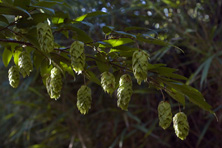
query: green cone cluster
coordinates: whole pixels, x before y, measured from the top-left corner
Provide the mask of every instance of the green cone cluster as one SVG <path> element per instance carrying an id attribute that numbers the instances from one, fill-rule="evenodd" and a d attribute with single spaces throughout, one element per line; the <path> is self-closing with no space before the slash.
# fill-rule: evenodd
<path id="1" fill-rule="evenodd" d="M 81 74 L 84 69 L 85 63 L 84 45 L 84 43 L 79 41 L 74 41 L 71 46 L 70 48 L 71 64 L 73 69 L 77 74 Z"/>
<path id="2" fill-rule="evenodd" d="M 111 95 L 115 90 L 115 83 L 116 85 L 115 81 L 115 78 L 113 74 L 109 72 L 103 72 L 101 75 L 101 84 L 104 91 Z"/>
<path id="3" fill-rule="evenodd" d="M 142 50 L 138 50 L 133 53 L 132 62 L 132 66 L 134 75 L 137 80 L 137 83 L 140 85 L 143 80 L 146 81 L 147 79 L 148 63 L 149 54 Z"/>
<path id="4" fill-rule="evenodd" d="M 50 96 L 51 99 L 58 99 L 60 96 L 61 91 L 62 87 L 62 78 L 60 70 L 58 68 L 54 67 L 51 71 L 51 72 L 50 76 L 46 79 L 46 85 L 47 91 Z"/>
<path id="5" fill-rule="evenodd" d="M 189 131 L 189 123 L 188 123 L 186 114 L 182 112 L 180 112 L 176 114 L 173 118 L 173 126 L 177 137 L 178 137 L 182 140 L 186 139 L 187 135 L 188 137 Z"/>
<path id="6" fill-rule="evenodd" d="M 78 90 L 77 95 L 77 107 L 81 114 L 85 114 L 88 113 L 88 112 L 91 107 L 92 98 L 91 97 L 91 89 L 85 85 L 82 85 L 80 89 Z"/>
<path id="7" fill-rule="evenodd" d="M 40 49 L 44 52 L 48 53 L 53 51 L 54 49 L 54 39 L 51 28 L 47 23 L 39 23 L 37 26 L 37 34 L 38 40 L 40 47 Z"/>
<path id="8" fill-rule="evenodd" d="M 33 65 L 31 59 L 30 54 L 25 51 L 23 51 L 19 56 L 18 62 L 19 70 L 23 77 L 24 78 L 27 76 L 29 76 L 33 69 Z"/>
<path id="9" fill-rule="evenodd" d="M 8 71 L 8 75 L 9 83 L 13 88 L 17 88 L 19 84 L 20 79 L 19 78 L 19 70 L 17 66 L 12 66 Z"/>
<path id="10" fill-rule="evenodd" d="M 133 90 L 132 89 L 132 81 L 130 75 L 126 74 L 125 74 L 121 76 L 119 83 L 119 87 L 117 91 L 117 99 L 118 97 L 117 106 L 119 107 L 123 110 L 126 110 L 127 112 L 128 105 L 130 101 Z"/>
<path id="11" fill-rule="evenodd" d="M 159 122 L 159 126 L 161 126 L 164 130 L 168 128 L 171 124 L 172 120 L 172 116 L 171 107 L 169 103 L 164 101 L 161 101 L 158 106 L 158 112 Z"/>

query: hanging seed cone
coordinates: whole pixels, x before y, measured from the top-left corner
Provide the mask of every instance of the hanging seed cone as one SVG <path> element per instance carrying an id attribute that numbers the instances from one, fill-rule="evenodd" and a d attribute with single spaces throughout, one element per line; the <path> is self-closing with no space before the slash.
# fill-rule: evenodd
<path id="1" fill-rule="evenodd" d="M 33 69 L 33 66 L 30 55 L 25 51 L 23 51 L 19 56 L 18 62 L 19 70 L 23 77 L 24 79 L 25 77 L 30 75 L 30 71 L 31 73 Z"/>
<path id="2" fill-rule="evenodd" d="M 13 88 L 17 88 L 19 84 L 20 79 L 19 78 L 19 70 L 17 66 L 12 66 L 8 71 L 8 75 L 9 83 Z"/>
<path id="3" fill-rule="evenodd" d="M 54 67 L 51 71 L 50 78 L 49 76 L 46 80 L 46 85 L 47 91 L 52 99 L 57 99 L 61 96 L 60 95 L 62 88 L 62 78 L 60 70 L 58 68 Z"/>
<path id="4" fill-rule="evenodd" d="M 132 62 L 132 66 L 134 75 L 137 80 L 137 83 L 140 85 L 142 81 L 146 81 L 147 79 L 148 63 L 149 54 L 142 50 L 138 50 L 133 53 Z"/>
<path id="5" fill-rule="evenodd" d="M 189 123 L 188 123 L 186 114 L 182 112 L 180 112 L 176 114 L 173 118 L 173 126 L 177 137 L 178 137 L 182 140 L 186 139 L 187 135 L 188 137 L 189 131 Z"/>
<path id="6" fill-rule="evenodd" d="M 47 23 L 39 23 L 37 26 L 37 36 L 40 47 L 40 48 L 43 52 L 48 53 L 52 52 L 54 49 L 54 39 L 51 28 Z"/>
<path id="7" fill-rule="evenodd" d="M 159 122 L 159 126 L 161 126 L 164 130 L 168 128 L 170 125 L 172 121 L 172 116 L 171 107 L 169 103 L 164 101 L 161 101 L 158 106 L 158 112 Z"/>
<path id="8" fill-rule="evenodd" d="M 103 72 L 101 75 L 101 84 L 104 91 L 111 95 L 115 90 L 115 78 L 113 74 L 109 72 Z"/>
<path id="9" fill-rule="evenodd" d="M 85 63 L 84 45 L 84 43 L 79 41 L 74 41 L 71 46 L 70 48 L 71 64 L 73 69 L 77 74 L 81 74 L 84 69 Z"/>
<path id="10" fill-rule="evenodd" d="M 78 90 L 77 95 L 77 107 L 81 114 L 85 114 L 88 113 L 88 112 L 91 107 L 92 98 L 91 97 L 91 89 L 85 85 L 82 85 L 80 89 Z"/>
<path id="11" fill-rule="evenodd" d="M 126 110 L 127 112 L 128 105 L 130 101 L 133 90 L 132 92 L 132 81 L 130 75 L 126 74 L 122 75 L 124 76 L 121 76 L 119 83 L 119 88 L 117 90 L 117 99 L 118 97 L 117 106 L 119 107 L 123 110 Z"/>

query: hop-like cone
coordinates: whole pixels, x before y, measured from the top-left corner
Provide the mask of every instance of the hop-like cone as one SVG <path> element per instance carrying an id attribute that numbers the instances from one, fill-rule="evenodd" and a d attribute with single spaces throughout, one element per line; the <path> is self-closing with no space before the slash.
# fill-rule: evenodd
<path id="1" fill-rule="evenodd" d="M 84 43 L 79 41 L 74 41 L 71 46 L 70 48 L 71 64 L 73 69 L 77 74 L 81 74 L 84 69 L 85 63 L 84 45 Z"/>
<path id="2" fill-rule="evenodd" d="M 23 77 L 24 78 L 27 76 L 29 76 L 33 69 L 33 65 L 31 59 L 30 54 L 25 51 L 23 51 L 19 56 L 18 62 L 19 70 Z"/>
<path id="3" fill-rule="evenodd" d="M 186 114 L 182 112 L 180 112 L 176 114 L 173 118 L 173 126 L 177 137 L 178 137 L 182 140 L 186 139 L 187 135 L 188 137 L 189 131 L 189 123 L 188 123 Z"/>
<path id="4" fill-rule="evenodd" d="M 149 54 L 142 50 L 138 50 L 133 53 L 132 62 L 132 66 L 134 75 L 137 80 L 137 83 L 140 85 L 143 80 L 146 81 L 147 79 L 148 63 Z"/>
<path id="5" fill-rule="evenodd" d="M 159 122 L 159 126 L 161 126 L 164 130 L 168 128 L 170 125 L 172 121 L 172 116 L 171 107 L 169 103 L 167 102 L 161 101 L 158 106 L 158 112 Z"/>
<path id="6" fill-rule="evenodd" d="M 13 88 L 17 88 L 19 84 L 20 79 L 19 78 L 19 70 L 17 66 L 13 66 L 9 69 L 8 74 L 9 83 Z"/>
<path id="7" fill-rule="evenodd" d="M 85 85 L 82 85 L 80 89 L 78 90 L 77 95 L 77 107 L 81 114 L 85 114 L 88 113 L 88 112 L 91 107 L 92 98 L 91 97 L 91 89 Z"/>
<path id="8" fill-rule="evenodd" d="M 62 78 L 60 70 L 58 68 L 54 67 L 51 71 L 50 75 L 46 80 L 46 85 L 47 91 L 50 96 L 51 99 L 58 99 L 60 96 L 61 91 L 62 87 Z"/>
<path id="9" fill-rule="evenodd" d="M 48 53 L 53 51 L 54 49 L 54 39 L 51 28 L 47 23 L 39 23 L 37 26 L 37 34 L 38 40 L 40 47 L 40 49 L 44 52 Z"/>
<path id="10" fill-rule="evenodd" d="M 117 95 L 118 99 L 117 103 L 118 107 L 119 107 L 123 110 L 126 110 L 127 112 L 128 105 L 130 101 L 133 90 L 132 92 L 132 81 L 130 75 L 126 74 L 124 75 L 122 75 L 119 82 L 119 87 L 117 91 Z"/>
<path id="11" fill-rule="evenodd" d="M 109 72 L 103 72 L 101 75 L 101 83 L 104 91 L 111 95 L 115 90 L 115 78 L 113 74 Z"/>

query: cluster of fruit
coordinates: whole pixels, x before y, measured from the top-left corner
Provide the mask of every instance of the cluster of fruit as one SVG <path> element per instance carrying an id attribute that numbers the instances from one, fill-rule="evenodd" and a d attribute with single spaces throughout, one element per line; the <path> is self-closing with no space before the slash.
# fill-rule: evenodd
<path id="1" fill-rule="evenodd" d="M 8 74 L 9 80 L 10 85 L 14 88 L 18 87 L 19 81 L 19 71 L 23 77 L 29 76 L 29 75 L 33 68 L 30 55 L 24 50 L 19 56 L 18 62 L 18 66 L 12 66 L 9 70 Z M 132 58 L 132 67 L 134 76 L 137 80 L 137 83 L 140 85 L 142 81 L 147 81 L 148 64 L 149 54 L 142 50 L 138 50 L 133 53 Z M 123 110 L 127 110 L 133 92 L 132 87 L 132 82 L 130 74 L 125 74 L 120 77 L 117 93 L 117 106 Z M 71 46 L 69 51 L 72 69 L 78 74 L 81 74 L 85 66 L 85 62 L 84 43 L 78 41 L 74 41 Z M 56 67 L 52 67 L 50 74 L 46 77 L 46 88 L 50 98 L 55 99 L 59 99 L 62 88 L 62 77 L 60 69 Z M 49 25 L 45 23 L 41 23 L 37 25 L 37 30 L 38 40 L 40 47 L 41 51 L 45 53 L 51 53 L 54 49 L 54 40 L 53 35 L 51 29 Z M 86 114 L 91 107 L 92 99 L 91 94 L 91 90 L 87 85 L 82 85 L 77 93 L 77 107 L 81 114 Z M 176 134 L 180 139 L 184 140 L 188 134 L 189 130 L 189 126 L 186 115 L 182 112 L 178 112 L 173 118 L 173 125 Z M 164 129 L 168 128 L 172 121 L 172 115 L 171 108 L 169 102 L 161 101 L 158 107 L 159 125 Z M 111 95 L 116 89 L 116 84 L 114 75 L 107 71 L 101 74 L 101 84 L 104 91 Z"/>
<path id="2" fill-rule="evenodd" d="M 33 69 L 33 65 L 32 64 L 30 55 L 25 51 L 21 52 L 23 53 L 20 53 L 18 61 L 18 66 L 15 65 L 10 68 L 8 72 L 8 76 L 10 85 L 14 88 L 17 88 L 19 84 L 20 79 L 18 78 L 20 77 L 19 73 L 19 71 L 22 75 L 24 79 L 25 77 L 30 75 L 30 71 L 31 73 Z"/>
<path id="3" fill-rule="evenodd" d="M 171 107 L 169 103 L 165 101 L 161 101 L 158 106 L 158 110 L 159 124 L 164 130 L 168 128 L 171 124 L 171 123 L 173 119 L 173 126 L 177 137 L 178 137 L 182 140 L 186 139 L 186 138 L 189 133 L 189 125 L 188 123 L 186 114 L 182 112 L 176 113 L 172 119 L 172 116 Z"/>

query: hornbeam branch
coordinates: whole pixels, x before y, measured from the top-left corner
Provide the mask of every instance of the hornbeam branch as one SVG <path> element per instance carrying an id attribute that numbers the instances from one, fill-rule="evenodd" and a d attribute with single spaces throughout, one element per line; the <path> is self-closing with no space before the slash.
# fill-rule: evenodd
<path id="1" fill-rule="evenodd" d="M 20 41 L 14 40 L 0 39 L 0 42 L 5 42 L 12 43 L 16 43 L 28 46 L 33 47 L 34 47 L 31 43 Z"/>

